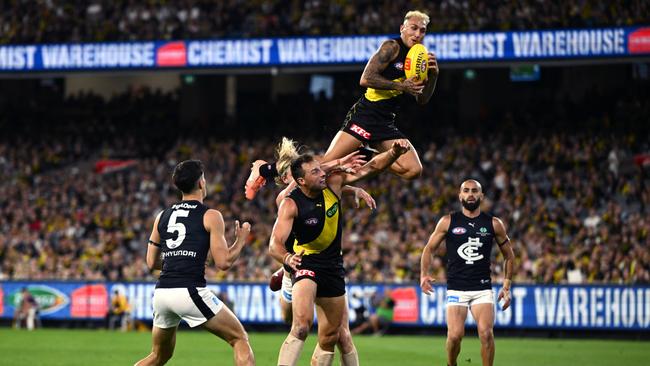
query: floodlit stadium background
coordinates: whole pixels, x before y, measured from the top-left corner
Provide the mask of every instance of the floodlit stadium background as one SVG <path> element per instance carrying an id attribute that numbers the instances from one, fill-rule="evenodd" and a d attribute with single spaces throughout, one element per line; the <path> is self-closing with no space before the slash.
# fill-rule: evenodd
<path id="1" fill-rule="evenodd" d="M 144 327 L 150 323 L 154 277 L 147 271 L 144 256 L 154 214 L 177 198 L 168 178 L 176 162 L 195 157 L 206 163 L 210 191 L 207 204 L 222 211 L 227 224 L 239 219 L 252 222 L 251 243 L 230 272 L 220 272 L 209 262 L 205 274 L 215 292 L 226 293 L 242 323 L 250 327 L 282 324 L 276 296 L 265 283 L 277 266 L 265 252 L 274 218 L 275 187 L 268 185 L 252 203 L 243 199 L 243 187 L 252 160 L 271 157 L 280 136 L 289 136 L 317 151 L 324 150 L 362 90 L 357 83 L 366 61 L 384 39 L 395 36 L 408 5 L 404 0 L 378 3 L 304 1 L 285 6 L 280 1 L 151 5 L 98 1 L 61 4 L 2 3 L 0 15 L 0 274 L 0 318 L 9 326 L 21 288 L 27 286 L 39 303 L 41 320 L 46 327 L 102 325 L 113 289 L 124 291 L 133 307 L 133 318 Z M 553 334 L 587 335 L 614 332 L 627 338 L 647 334 L 650 323 L 650 158 L 649 5 L 644 2 L 480 2 L 464 8 L 451 0 L 419 7 L 433 17 L 424 44 L 438 56 L 441 72 L 433 99 L 424 107 L 406 101 L 397 125 L 415 144 L 425 169 L 421 179 L 405 183 L 387 173 L 360 185 L 376 197 L 378 210 L 347 208 L 344 247 L 352 321 L 356 320 L 354 309 L 363 304 L 372 312 L 375 296 L 389 292 L 396 302 L 395 319 L 388 333 L 444 331 L 444 252 L 437 257 L 435 274 L 441 284 L 433 297 L 422 296 L 418 286 L 420 251 L 441 215 L 458 208 L 457 186 L 467 176 L 480 180 L 488 198 L 484 209 L 504 219 L 517 253 L 511 311 L 497 311 L 496 327 L 502 330 L 540 330 Z M 495 290 L 503 277 L 502 259 L 494 252 L 493 269 Z"/>

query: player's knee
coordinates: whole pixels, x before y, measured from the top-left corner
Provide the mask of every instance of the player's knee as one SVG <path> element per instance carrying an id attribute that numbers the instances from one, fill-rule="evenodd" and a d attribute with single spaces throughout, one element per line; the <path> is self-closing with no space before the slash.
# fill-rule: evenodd
<path id="1" fill-rule="evenodd" d="M 342 353 L 345 354 L 352 352 L 354 349 L 354 345 L 352 339 L 351 334 L 348 328 L 346 327 L 345 327 L 341 329 L 339 333 L 338 344 Z"/>
<path id="2" fill-rule="evenodd" d="M 234 347 L 240 342 L 248 343 L 249 341 L 248 335 L 246 331 L 243 331 L 236 334 L 231 338 L 227 339 L 227 342 L 233 347 Z"/>
<path id="3" fill-rule="evenodd" d="M 297 338 L 304 341 L 307 337 L 310 330 L 311 326 L 312 325 L 307 322 L 299 322 L 298 324 L 294 324 L 292 327 L 291 333 Z"/>
<path id="4" fill-rule="evenodd" d="M 422 165 L 418 164 L 417 165 L 410 167 L 403 173 L 402 177 L 405 179 L 410 180 L 414 180 L 420 178 L 423 170 Z"/>
<path id="5" fill-rule="evenodd" d="M 173 355 L 173 350 L 171 349 L 156 349 L 152 351 L 152 352 L 155 364 L 158 365 L 163 365 L 168 361 L 170 360 Z"/>
<path id="6" fill-rule="evenodd" d="M 494 339 L 493 330 L 491 329 L 483 329 L 485 330 L 480 330 L 478 333 L 481 343 L 486 344 L 492 343 Z"/>
<path id="7" fill-rule="evenodd" d="M 450 332 L 452 333 L 448 333 L 447 339 L 449 343 L 454 344 L 459 344 L 462 340 L 464 334 L 461 332 Z"/>

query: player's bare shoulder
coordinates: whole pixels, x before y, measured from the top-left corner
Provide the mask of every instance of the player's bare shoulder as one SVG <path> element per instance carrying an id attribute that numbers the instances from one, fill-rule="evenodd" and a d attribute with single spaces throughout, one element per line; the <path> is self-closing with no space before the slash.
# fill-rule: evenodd
<path id="1" fill-rule="evenodd" d="M 224 221 L 221 212 L 215 209 L 208 209 L 205 213 L 203 219 L 203 223 L 205 228 L 209 233 L 212 229 L 222 227 L 224 226 Z"/>
<path id="2" fill-rule="evenodd" d="M 376 54 L 377 61 L 384 63 L 388 63 L 398 55 L 400 47 L 397 41 L 393 39 L 391 39 L 383 42 L 378 50 Z"/>
<path id="3" fill-rule="evenodd" d="M 438 223 L 437 223 L 435 231 L 442 234 L 446 234 L 448 232 L 451 222 L 451 214 L 447 214 L 445 215 L 439 219 Z"/>
<path id="4" fill-rule="evenodd" d="M 496 234 L 505 234 L 506 230 L 505 225 L 502 220 L 498 217 L 497 216 L 493 216 L 492 219 L 492 224 Z"/>

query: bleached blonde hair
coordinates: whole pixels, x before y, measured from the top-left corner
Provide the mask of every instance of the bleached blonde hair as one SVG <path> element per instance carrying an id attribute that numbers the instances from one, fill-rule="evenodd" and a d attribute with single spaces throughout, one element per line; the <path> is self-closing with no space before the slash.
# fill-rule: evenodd
<path id="1" fill-rule="evenodd" d="M 280 185 L 284 185 L 283 179 L 289 171 L 291 164 L 300 155 L 299 151 L 300 149 L 295 141 L 286 137 L 283 137 L 281 142 L 277 145 L 275 154 L 276 154 L 277 163 L 276 163 L 278 175 L 275 179 L 276 184 Z"/>
<path id="2" fill-rule="evenodd" d="M 430 20 L 429 16 L 425 13 L 417 10 L 413 10 L 406 13 L 403 24 L 405 24 L 409 19 L 413 17 L 423 19 L 426 27 L 429 24 Z"/>

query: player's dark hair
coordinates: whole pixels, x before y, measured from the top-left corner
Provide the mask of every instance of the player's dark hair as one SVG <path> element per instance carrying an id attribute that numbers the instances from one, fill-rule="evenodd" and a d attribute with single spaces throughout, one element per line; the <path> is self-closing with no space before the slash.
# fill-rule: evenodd
<path id="1" fill-rule="evenodd" d="M 299 178 L 304 178 L 305 172 L 302 166 L 305 163 L 309 163 L 314 161 L 314 157 L 311 153 L 307 153 L 301 155 L 292 161 L 291 166 L 291 172 L 294 179 L 296 180 Z"/>
<path id="2" fill-rule="evenodd" d="M 188 194 L 198 188 L 198 182 L 203 173 L 204 169 L 202 162 L 199 160 L 187 160 L 179 163 L 175 168 L 172 177 L 173 184 L 183 193 Z"/>

